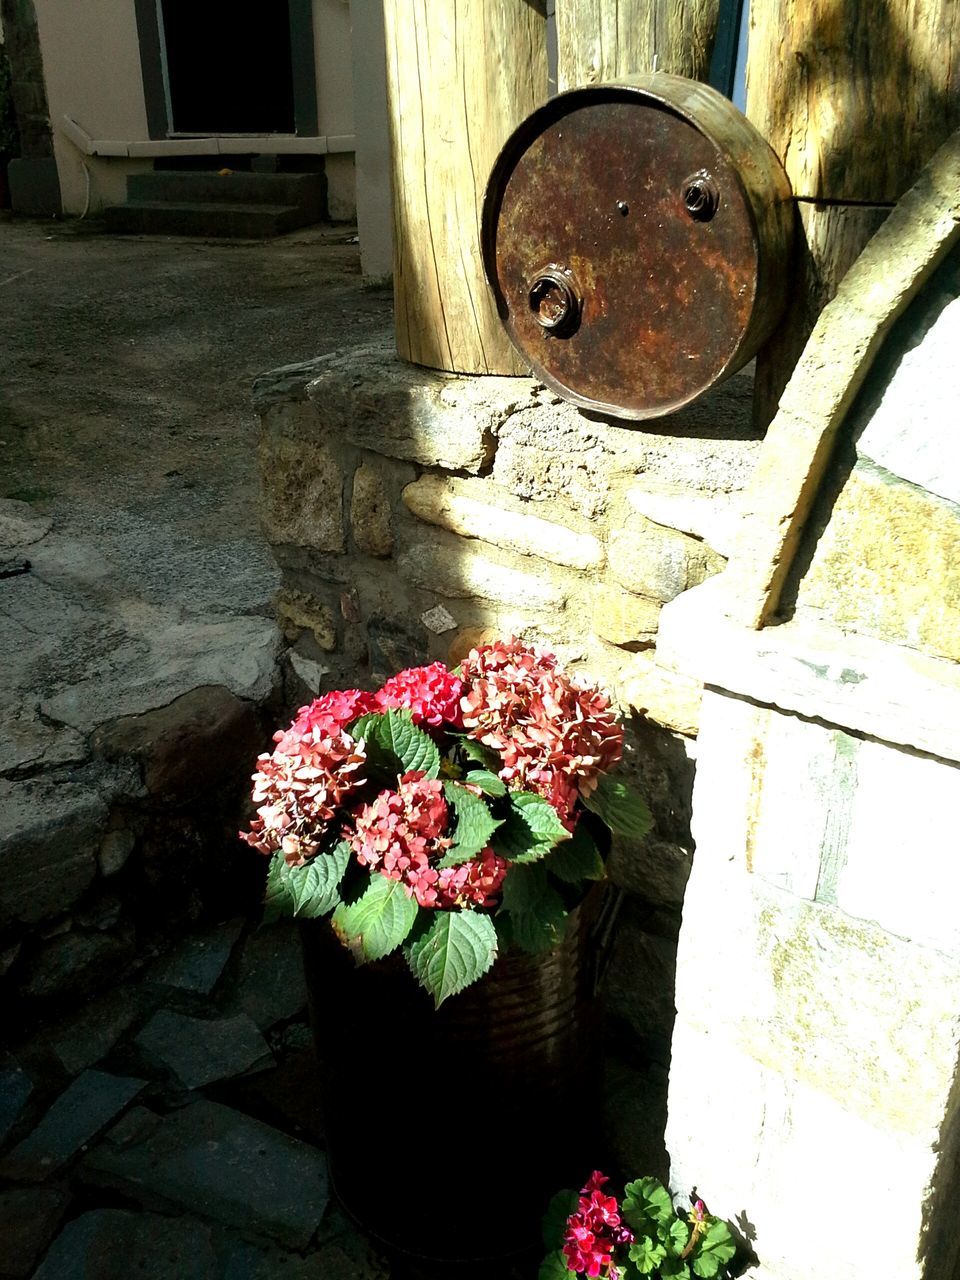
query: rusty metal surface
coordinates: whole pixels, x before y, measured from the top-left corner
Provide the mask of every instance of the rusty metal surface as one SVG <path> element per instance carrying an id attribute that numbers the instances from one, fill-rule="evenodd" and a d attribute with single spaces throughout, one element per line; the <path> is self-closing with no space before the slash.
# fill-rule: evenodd
<path id="1" fill-rule="evenodd" d="M 509 140 L 491 175 L 484 212 L 483 246 L 486 271 L 508 334 L 535 372 L 562 395 L 587 408 L 632 419 L 656 417 L 682 407 L 750 359 L 775 322 L 782 302 L 788 238 L 784 229 L 789 190 L 770 149 L 729 102 L 702 86 L 660 75 L 655 95 L 643 83 L 591 86 L 561 95 L 533 114 Z"/>

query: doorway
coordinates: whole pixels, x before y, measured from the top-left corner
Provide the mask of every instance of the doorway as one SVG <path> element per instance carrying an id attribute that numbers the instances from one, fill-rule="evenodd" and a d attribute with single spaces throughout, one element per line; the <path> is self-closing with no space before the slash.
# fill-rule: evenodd
<path id="1" fill-rule="evenodd" d="M 211 135 L 294 133 L 296 126 L 290 0 L 271 0 L 267 4 L 250 0 L 160 0 L 159 10 L 170 132 Z"/>

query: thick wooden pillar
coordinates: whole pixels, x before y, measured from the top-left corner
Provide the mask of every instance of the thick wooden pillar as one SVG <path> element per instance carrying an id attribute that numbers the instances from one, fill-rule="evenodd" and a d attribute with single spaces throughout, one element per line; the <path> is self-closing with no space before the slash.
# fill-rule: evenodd
<path id="1" fill-rule="evenodd" d="M 720 0 L 556 0 L 558 51 L 558 89 L 657 70 L 706 81 L 717 30 Z"/>
<path id="2" fill-rule="evenodd" d="M 763 427 L 771 420 L 783 389 L 817 317 L 864 246 L 939 146 L 960 124 L 960 5 L 951 0 L 757 0 L 751 5 L 747 73 L 747 114 L 782 160 L 790 178 L 798 208 L 798 252 L 788 309 L 777 335 L 757 360 L 756 418 Z"/>
<path id="3" fill-rule="evenodd" d="M 484 277 L 479 242 L 481 208 L 487 178 L 497 154 L 512 130 L 547 97 L 546 17 L 544 0 L 384 0 L 394 211 L 394 282 L 397 348 L 403 358 L 429 367 L 461 372 L 511 374 L 526 372 L 505 335 Z"/>

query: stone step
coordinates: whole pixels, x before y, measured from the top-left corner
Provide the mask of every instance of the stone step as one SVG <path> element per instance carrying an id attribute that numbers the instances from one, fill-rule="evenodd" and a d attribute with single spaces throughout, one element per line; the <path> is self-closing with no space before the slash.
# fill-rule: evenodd
<path id="1" fill-rule="evenodd" d="M 135 200 L 123 205 L 109 206 L 103 211 L 108 231 L 123 234 L 174 235 L 255 239 L 274 237 L 317 221 L 319 216 L 312 210 L 295 205 L 251 204 L 233 204 L 216 201 L 202 202 L 168 202 L 160 200 Z"/>
<path id="2" fill-rule="evenodd" d="M 206 171 L 158 170 L 129 176 L 127 180 L 127 198 L 132 202 L 161 201 L 178 204 L 212 203 L 294 205 L 311 209 L 319 218 L 323 205 L 323 175 L 319 173 L 270 173 L 234 172 L 222 174 Z"/>

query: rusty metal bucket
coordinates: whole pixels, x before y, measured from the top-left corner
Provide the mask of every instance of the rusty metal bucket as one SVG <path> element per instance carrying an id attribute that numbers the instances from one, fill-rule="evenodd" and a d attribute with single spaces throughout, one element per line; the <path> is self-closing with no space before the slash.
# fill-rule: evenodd
<path id="1" fill-rule="evenodd" d="M 348 1214 L 385 1245 L 422 1258 L 468 1262 L 511 1256 L 537 1245 L 542 1214 L 555 1189 L 575 1183 L 595 1154 L 601 1113 L 601 1057 L 596 969 L 606 916 L 602 893 L 593 892 L 569 917 L 562 941 L 542 956 L 507 952 L 481 980 L 436 1010 L 398 955 L 358 968 L 324 921 L 304 922 L 301 929 L 314 1035 L 320 1065 L 328 1162 L 335 1192 Z"/>

